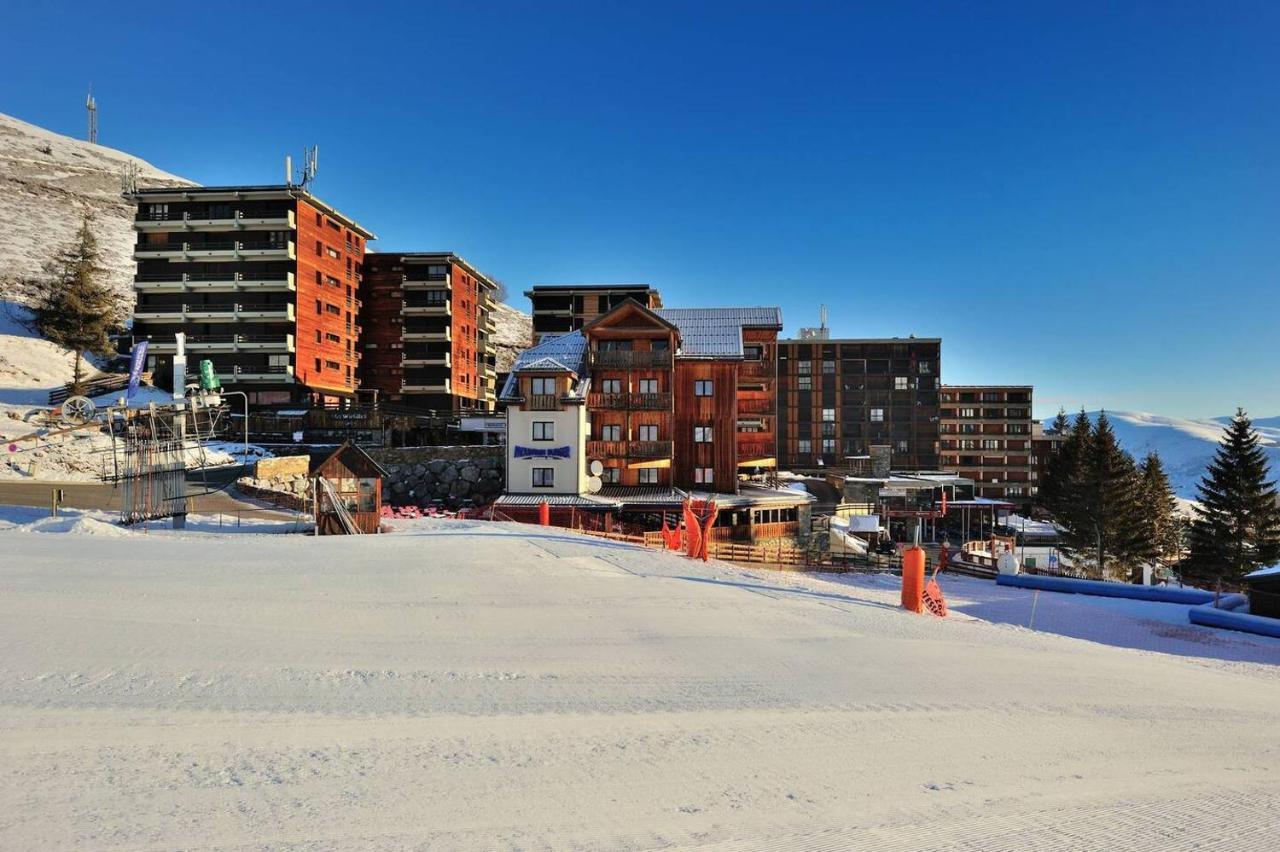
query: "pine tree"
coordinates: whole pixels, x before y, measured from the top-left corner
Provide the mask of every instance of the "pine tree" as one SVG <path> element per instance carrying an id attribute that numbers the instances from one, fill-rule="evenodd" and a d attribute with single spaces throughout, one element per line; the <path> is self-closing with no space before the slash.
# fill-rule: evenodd
<path id="1" fill-rule="evenodd" d="M 80 393 L 83 387 L 83 352 L 107 356 L 111 351 L 109 336 L 119 325 L 115 301 L 105 277 L 90 217 L 86 213 L 75 240 L 57 252 L 44 266 L 44 275 L 24 282 L 32 297 L 32 329 L 47 339 L 75 353 L 73 392 Z"/>
<path id="2" fill-rule="evenodd" d="M 1139 500 L 1141 511 L 1142 533 L 1142 557 L 1149 561 L 1166 562 L 1176 561 L 1181 553 L 1183 524 L 1178 509 L 1178 504 L 1158 453 L 1152 452 L 1144 460 L 1139 468 L 1140 484 Z"/>
<path id="3" fill-rule="evenodd" d="M 1121 572 L 1128 578 L 1132 563 L 1141 557 L 1143 551 L 1141 513 L 1138 498 L 1139 482 L 1137 468 L 1132 458 L 1120 448 L 1105 412 L 1101 412 L 1090 430 L 1087 417 L 1082 413 L 1062 449 L 1075 456 L 1075 471 L 1068 482 L 1060 509 L 1054 518 L 1062 528 L 1063 550 L 1083 562 L 1092 562 L 1099 576 Z M 1075 445 L 1069 451 L 1067 445 L 1074 441 Z"/>
<path id="4" fill-rule="evenodd" d="M 1065 412 L 1064 408 L 1060 407 L 1059 411 L 1050 426 L 1049 432 L 1057 434 L 1066 434 L 1070 427 L 1070 423 Z"/>
<path id="5" fill-rule="evenodd" d="M 1198 580 L 1238 582 L 1251 571 L 1280 561 L 1280 513 L 1275 482 L 1269 479 L 1268 463 L 1250 419 L 1242 409 L 1238 409 L 1198 490 L 1199 508 L 1191 532 L 1191 552 L 1184 573 Z"/>
<path id="6" fill-rule="evenodd" d="M 1083 408 L 1077 416 L 1073 425 L 1068 426 L 1065 411 L 1060 411 L 1054 422 L 1054 429 L 1059 429 L 1067 436 L 1056 453 L 1050 460 L 1046 468 L 1045 479 L 1041 482 L 1038 494 L 1041 504 L 1058 523 L 1065 523 L 1067 517 L 1076 506 L 1073 489 L 1078 481 L 1080 466 L 1084 448 L 1092 434 L 1092 425 Z"/>

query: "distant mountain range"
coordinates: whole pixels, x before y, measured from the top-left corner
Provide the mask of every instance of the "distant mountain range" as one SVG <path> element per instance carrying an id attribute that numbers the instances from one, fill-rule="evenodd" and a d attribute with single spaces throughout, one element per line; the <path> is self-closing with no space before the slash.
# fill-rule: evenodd
<path id="1" fill-rule="evenodd" d="M 1226 424 L 1232 420 L 1230 416 L 1203 420 L 1168 417 L 1141 412 L 1108 411 L 1107 415 L 1122 446 L 1139 461 L 1153 450 L 1159 454 L 1170 477 L 1175 493 L 1182 498 L 1195 499 L 1197 487 L 1215 453 Z M 1270 458 L 1272 478 L 1280 478 L 1280 416 L 1255 419 L 1254 424 L 1261 437 Z M 1098 412 L 1088 412 L 1090 418 L 1096 420 Z"/>

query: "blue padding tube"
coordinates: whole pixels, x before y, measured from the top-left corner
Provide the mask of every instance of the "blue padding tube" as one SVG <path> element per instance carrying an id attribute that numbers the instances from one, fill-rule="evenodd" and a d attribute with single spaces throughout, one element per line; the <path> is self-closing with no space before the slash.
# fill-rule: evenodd
<path id="1" fill-rule="evenodd" d="M 1196 605 L 1213 601 L 1213 593 L 1199 590 L 1173 587 L 1140 585 L 1048 576 L 1017 574 L 998 574 L 996 578 L 997 584 L 1002 585 L 1059 592 L 1192 605 Z"/>
<path id="2" fill-rule="evenodd" d="M 1280 638 L 1280 619 L 1270 618 L 1222 609 L 1214 609 L 1211 604 L 1189 608 L 1189 616 L 1191 623 L 1200 625 L 1239 631 Z"/>

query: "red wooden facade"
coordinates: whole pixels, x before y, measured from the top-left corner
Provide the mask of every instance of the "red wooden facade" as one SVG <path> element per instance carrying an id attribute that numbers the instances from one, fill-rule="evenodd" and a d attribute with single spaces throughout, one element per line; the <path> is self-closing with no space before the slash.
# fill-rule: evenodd
<path id="1" fill-rule="evenodd" d="M 360 331 L 358 321 L 360 302 L 357 297 L 364 262 L 365 242 L 363 235 L 350 229 L 344 222 L 299 198 L 297 202 L 297 295 L 296 326 L 297 364 L 295 371 L 298 381 L 332 401 L 334 397 L 351 396 L 359 385 L 357 374 Z"/>

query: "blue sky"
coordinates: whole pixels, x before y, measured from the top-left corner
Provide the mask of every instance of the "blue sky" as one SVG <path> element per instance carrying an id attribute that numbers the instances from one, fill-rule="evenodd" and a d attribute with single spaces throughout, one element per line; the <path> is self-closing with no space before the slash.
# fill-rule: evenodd
<path id="1" fill-rule="evenodd" d="M 518 307 L 531 283 L 641 281 L 660 287 L 668 305 L 781 304 L 789 331 L 814 323 L 824 302 L 836 336 L 942 336 L 945 381 L 1036 384 L 1037 412 L 1104 407 L 1185 416 L 1222 415 L 1242 404 L 1258 417 L 1280 413 L 1277 340 L 1280 300 L 1280 3 L 732 4 L 257 3 L 84 5 L 51 2 L 8 7 L 0 37 L 0 110 L 60 132 L 83 134 L 83 95 L 91 82 L 100 105 L 100 141 L 205 184 L 278 182 L 284 154 L 321 145 L 317 194 L 378 232 L 383 250 L 454 250 L 507 284 Z"/>

